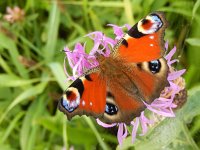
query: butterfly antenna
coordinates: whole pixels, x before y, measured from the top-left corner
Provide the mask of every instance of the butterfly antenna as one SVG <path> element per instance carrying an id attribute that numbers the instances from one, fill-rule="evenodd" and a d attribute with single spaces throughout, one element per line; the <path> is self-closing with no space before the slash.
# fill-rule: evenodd
<path id="1" fill-rule="evenodd" d="M 81 52 L 78 52 L 67 50 L 62 49 L 62 50 L 59 51 L 66 53 L 67 52 L 73 53 L 77 53 L 84 56 L 85 58 L 88 54 L 89 56 L 89 54 Z"/>
<path id="2" fill-rule="evenodd" d="M 59 51 L 64 52 L 68 52 L 72 53 L 73 52 L 69 50 L 65 50 L 63 49 Z"/>

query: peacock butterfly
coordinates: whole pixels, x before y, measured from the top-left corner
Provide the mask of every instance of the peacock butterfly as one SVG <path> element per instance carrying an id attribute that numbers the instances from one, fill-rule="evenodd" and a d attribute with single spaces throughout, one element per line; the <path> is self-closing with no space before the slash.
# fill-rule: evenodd
<path id="1" fill-rule="evenodd" d="M 66 114 L 68 119 L 70 119 L 76 115 L 83 115 L 92 116 L 101 120 L 107 123 L 115 123 L 120 122 L 129 123 L 142 112 L 145 108 L 144 102 L 149 104 L 156 98 L 158 98 L 161 92 L 168 83 L 167 79 L 168 67 L 166 60 L 163 56 L 165 52 L 164 43 L 164 32 L 167 26 L 167 22 L 163 13 L 161 12 L 154 12 L 142 19 L 131 28 L 118 42 L 111 51 L 110 57 L 105 57 L 99 53 L 95 55 L 98 62 L 99 66 L 87 71 L 70 85 L 64 93 L 58 105 L 60 111 Z"/>

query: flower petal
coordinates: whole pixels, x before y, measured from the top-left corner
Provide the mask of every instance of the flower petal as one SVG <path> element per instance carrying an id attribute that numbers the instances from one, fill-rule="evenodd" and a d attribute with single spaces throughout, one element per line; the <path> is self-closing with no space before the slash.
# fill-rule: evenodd
<path id="1" fill-rule="evenodd" d="M 139 120 L 138 116 L 135 120 L 135 123 L 133 120 L 131 123 L 132 127 L 133 125 L 132 134 L 131 133 L 132 136 L 132 142 L 133 144 L 136 138 L 136 134 L 139 126 Z"/>
<path id="2" fill-rule="evenodd" d="M 140 116 L 139 118 L 140 120 L 142 131 L 143 132 L 139 135 L 141 136 L 145 135 L 148 130 L 147 124 L 148 126 L 148 124 L 152 124 L 155 122 L 153 120 L 149 120 L 149 119 L 145 117 L 144 112 L 145 111 L 143 111 Z"/>
<path id="3" fill-rule="evenodd" d="M 120 145 L 122 144 L 124 137 L 125 139 L 127 135 L 127 131 L 126 124 L 124 123 L 119 123 L 118 126 L 118 131 L 117 135 L 118 141 Z"/>
<path id="4" fill-rule="evenodd" d="M 104 128 L 108 128 L 113 127 L 117 125 L 117 123 L 109 124 L 107 124 L 101 121 L 97 118 L 96 120 L 98 124 L 104 127 Z"/>
<path id="5" fill-rule="evenodd" d="M 165 58 L 168 62 L 173 58 L 171 57 L 175 54 L 176 50 L 176 47 L 174 46 L 175 47 L 171 50 L 170 51 L 165 57 Z"/>
<path id="6" fill-rule="evenodd" d="M 183 70 L 176 71 L 169 73 L 168 78 L 169 81 L 171 81 L 176 79 L 185 73 L 186 69 L 181 69 Z"/>

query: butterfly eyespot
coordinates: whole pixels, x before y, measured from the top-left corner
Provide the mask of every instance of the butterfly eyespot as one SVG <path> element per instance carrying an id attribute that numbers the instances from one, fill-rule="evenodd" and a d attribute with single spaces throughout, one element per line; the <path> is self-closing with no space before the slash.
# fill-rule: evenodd
<path id="1" fill-rule="evenodd" d="M 163 23 L 161 19 L 158 15 L 154 14 L 152 14 L 146 17 L 146 18 L 139 21 L 137 27 L 139 32 L 140 32 L 144 34 L 152 34 L 156 32 L 162 27 Z"/>
<path id="2" fill-rule="evenodd" d="M 62 98 L 61 101 L 62 106 L 70 113 L 74 111 L 78 106 L 77 102 L 76 101 L 70 102 Z"/>
<path id="3" fill-rule="evenodd" d="M 113 104 L 110 103 L 106 103 L 105 113 L 107 113 L 109 115 L 113 115 L 117 114 L 118 110 L 117 106 Z"/>
<path id="4" fill-rule="evenodd" d="M 154 74 L 159 72 L 161 68 L 161 64 L 159 60 L 154 60 L 149 62 L 149 67 L 150 71 Z"/>
<path id="5" fill-rule="evenodd" d="M 61 103 L 64 108 L 69 112 L 71 113 L 72 112 L 79 106 L 80 102 L 80 96 L 77 89 L 72 87 L 70 87 L 63 96 L 61 100 Z"/>
<path id="6" fill-rule="evenodd" d="M 149 20 L 146 19 L 142 19 L 144 20 L 141 20 L 143 26 L 144 25 L 149 23 Z"/>

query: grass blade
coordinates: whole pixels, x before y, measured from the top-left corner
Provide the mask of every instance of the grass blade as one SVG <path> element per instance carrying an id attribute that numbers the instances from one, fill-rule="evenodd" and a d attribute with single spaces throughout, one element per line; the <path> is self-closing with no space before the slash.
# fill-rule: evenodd
<path id="1" fill-rule="evenodd" d="M 93 123 L 89 117 L 84 116 L 84 118 L 94 133 L 100 145 L 103 150 L 108 150 L 109 149 L 106 144 L 101 137 L 99 133 Z"/>
<path id="2" fill-rule="evenodd" d="M 66 79 L 65 72 L 64 74 L 63 68 L 60 64 L 55 62 L 56 63 L 50 63 L 49 66 L 56 80 L 62 89 L 65 90 L 68 85 L 69 87 L 69 82 L 65 83 Z"/>
<path id="3" fill-rule="evenodd" d="M 0 125 L 1 123 L 6 116 L 9 111 L 18 104 L 25 100 L 29 98 L 37 95 L 43 92 L 46 86 L 47 86 L 47 82 L 44 82 L 40 83 L 37 85 L 33 87 L 29 88 L 16 97 L 13 101 L 9 106 L 5 112 L 4 112 L 0 118 Z"/>
<path id="4" fill-rule="evenodd" d="M 198 38 L 189 38 L 185 40 L 187 41 L 186 42 L 192 46 L 198 46 L 199 48 L 200 44 L 200 39 Z"/>
<path id="5" fill-rule="evenodd" d="M 58 30 L 60 19 L 60 12 L 56 3 L 56 1 L 52 0 L 52 3 L 50 13 L 49 21 L 47 27 L 48 34 L 47 41 L 44 51 L 44 56 L 46 61 L 48 61 L 53 60 L 54 52 L 55 54 L 57 40 Z"/>
<path id="6" fill-rule="evenodd" d="M 1 33 L 0 34 L 0 40 L 5 42 L 0 42 L 0 46 L 1 46 L 6 49 L 7 49 L 11 57 L 11 60 L 15 66 L 18 72 L 21 76 L 22 77 L 27 79 L 28 78 L 28 74 L 24 66 L 20 63 L 18 59 L 19 58 L 19 54 L 16 44 L 15 46 L 15 41 L 14 41 L 11 39 L 7 37 Z"/>
<path id="7" fill-rule="evenodd" d="M 14 128 L 15 128 L 18 121 L 23 117 L 25 113 L 23 112 L 19 112 L 13 120 L 12 120 L 7 128 L 5 133 L 3 137 L 1 138 L 1 142 L 0 143 L 4 143 L 11 133 Z"/>

